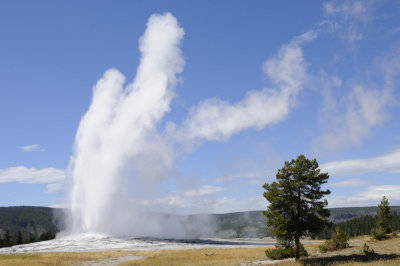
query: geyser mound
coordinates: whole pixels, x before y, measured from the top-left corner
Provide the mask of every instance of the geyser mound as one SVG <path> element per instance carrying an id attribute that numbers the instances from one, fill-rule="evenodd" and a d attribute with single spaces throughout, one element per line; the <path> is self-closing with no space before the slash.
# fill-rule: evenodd
<path id="1" fill-rule="evenodd" d="M 221 247 L 226 248 L 245 247 L 270 246 L 276 243 L 272 241 L 243 241 L 210 239 L 198 240 L 200 239 L 186 240 L 147 238 L 127 238 L 129 237 L 119 238 L 101 234 L 95 234 L 85 233 L 83 234 L 72 234 L 67 236 L 59 237 L 53 240 L 38 242 L 10 247 L 0 249 L 0 253 L 16 253 L 39 252 L 84 252 L 118 250 L 151 250 L 174 249 L 216 248 Z"/>

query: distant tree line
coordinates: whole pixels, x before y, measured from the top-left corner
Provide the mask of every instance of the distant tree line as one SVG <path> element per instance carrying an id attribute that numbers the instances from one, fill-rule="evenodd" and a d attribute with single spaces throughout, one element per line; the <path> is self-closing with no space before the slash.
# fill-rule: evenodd
<path id="1" fill-rule="evenodd" d="M 38 236 L 34 234 L 30 233 L 24 238 L 20 230 L 18 232 L 14 234 L 10 234 L 10 233 L 7 229 L 2 236 L 0 234 L 0 248 L 5 247 L 10 247 L 15 245 L 26 244 L 42 241 L 50 240 L 55 238 L 55 234 L 49 231 L 42 233 Z"/>
<path id="2" fill-rule="evenodd" d="M 365 215 L 367 216 L 362 216 L 350 219 L 350 220 L 334 224 L 334 226 L 326 227 L 321 233 L 316 236 L 316 238 L 321 239 L 331 239 L 336 227 L 343 231 L 347 233 L 352 237 L 362 235 L 369 235 L 372 229 L 374 229 L 378 220 L 378 216 Z M 400 213 L 396 212 L 392 212 L 389 221 L 388 221 L 393 231 L 400 230 Z"/>

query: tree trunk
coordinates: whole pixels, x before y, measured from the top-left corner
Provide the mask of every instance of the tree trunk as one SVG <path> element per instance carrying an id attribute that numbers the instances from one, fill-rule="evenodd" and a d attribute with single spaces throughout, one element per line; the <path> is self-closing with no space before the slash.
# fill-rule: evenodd
<path id="1" fill-rule="evenodd" d="M 296 255 L 296 259 L 297 261 L 300 257 L 300 252 L 299 248 L 300 250 L 299 238 L 297 235 L 295 238 L 295 247 L 296 253 L 295 257 Z"/>

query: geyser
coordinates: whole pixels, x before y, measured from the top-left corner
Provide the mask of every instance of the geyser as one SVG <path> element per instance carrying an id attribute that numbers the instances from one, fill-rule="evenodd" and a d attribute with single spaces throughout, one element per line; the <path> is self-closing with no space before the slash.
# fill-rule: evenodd
<path id="1" fill-rule="evenodd" d="M 147 24 L 147 28 L 139 41 L 141 60 L 133 82 L 125 86 L 125 77 L 116 69 L 109 69 L 94 87 L 91 105 L 81 121 L 76 135 L 74 153 L 70 161 L 69 172 L 73 182 L 70 198 L 70 210 L 69 233 L 102 233 L 116 235 L 172 237 L 192 237 L 208 235 L 212 229 L 212 220 L 205 218 L 187 221 L 176 215 L 167 216 L 154 213 L 163 211 L 153 206 L 167 204 L 184 207 L 188 198 L 205 194 L 197 193 L 182 193 L 181 197 L 158 195 L 155 201 L 151 203 L 151 188 L 157 188 L 160 180 L 172 169 L 174 158 L 174 146 L 189 152 L 197 145 L 204 141 L 223 141 L 240 132 L 252 128 L 260 130 L 284 120 L 295 105 L 296 98 L 310 78 L 307 73 L 307 64 L 304 60 L 302 46 L 316 38 L 318 33 L 310 31 L 296 37 L 289 43 L 282 46 L 276 55 L 266 60 L 264 64 L 264 71 L 273 87 L 249 91 L 243 99 L 235 103 L 214 98 L 202 101 L 199 105 L 191 108 L 187 117 L 180 126 L 170 121 L 164 125 L 159 124 L 170 108 L 170 104 L 185 63 L 180 48 L 184 33 L 173 14 L 167 13 L 162 15 L 152 15 Z M 221 188 L 207 185 L 210 193 L 221 191 Z M 208 201 L 207 211 L 212 211 L 212 201 Z M 146 210 L 146 205 L 154 207 Z"/>
<path id="2" fill-rule="evenodd" d="M 126 187 L 128 178 L 144 183 L 154 181 L 168 168 L 172 166 L 173 160 L 172 147 L 157 133 L 157 125 L 163 117 L 170 109 L 170 104 L 178 79 L 177 75 L 183 71 L 184 63 L 180 47 L 184 34 L 175 17 L 169 13 L 159 15 L 152 15 L 148 21 L 147 28 L 139 41 L 139 48 L 141 55 L 140 63 L 133 82 L 124 87 L 125 77 L 116 69 L 109 69 L 93 88 L 93 95 L 90 107 L 80 122 L 75 139 L 74 152 L 69 165 L 69 172 L 73 182 L 70 198 L 70 227 L 67 231 L 76 233 L 136 234 L 132 228 L 137 227 L 140 234 L 152 235 L 157 228 L 151 226 L 151 221 L 144 222 L 145 217 L 136 220 L 135 214 L 138 210 L 132 208 Z M 146 226 L 140 226 L 142 220 Z"/>

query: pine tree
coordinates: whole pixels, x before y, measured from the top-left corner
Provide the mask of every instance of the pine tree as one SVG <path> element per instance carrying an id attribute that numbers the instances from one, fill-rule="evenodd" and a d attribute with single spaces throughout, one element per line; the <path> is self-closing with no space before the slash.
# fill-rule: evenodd
<path id="1" fill-rule="evenodd" d="M 23 243 L 23 239 L 21 231 L 18 231 L 16 241 L 16 245 L 24 244 Z"/>
<path id="2" fill-rule="evenodd" d="M 36 241 L 35 236 L 31 233 L 30 232 L 28 238 L 26 242 L 29 243 L 37 242 Z"/>
<path id="3" fill-rule="evenodd" d="M 10 234 L 8 230 L 6 230 L 4 234 L 3 240 L 4 246 L 4 247 L 8 247 L 12 246 L 12 243 Z"/>
<path id="4" fill-rule="evenodd" d="M 41 233 L 39 237 L 39 241 L 44 241 L 48 240 L 47 237 L 47 236 L 46 232 L 42 232 L 44 233 Z"/>
<path id="5" fill-rule="evenodd" d="M 391 233 L 391 228 L 389 223 L 390 217 L 391 219 L 390 208 L 389 203 L 387 198 L 384 195 L 383 198 L 381 202 L 378 206 L 378 213 L 377 211 L 378 216 L 378 220 L 376 224 L 376 225 L 378 228 L 382 228 L 385 233 L 387 234 Z"/>
<path id="6" fill-rule="evenodd" d="M 321 185 L 326 183 L 329 177 L 328 173 L 320 173 L 316 159 L 312 160 L 307 159 L 304 155 L 299 155 L 296 160 L 286 161 L 283 168 L 279 169 L 276 175 L 277 181 L 270 184 L 263 184 L 265 189 L 264 196 L 270 203 L 267 210 L 263 212 L 267 219 L 267 225 L 277 238 L 282 242 L 292 246 L 294 240 L 296 252 L 296 259 L 300 258 L 300 238 L 307 235 L 318 234 L 328 223 L 327 218 L 330 214 L 326 207 L 328 203 L 326 199 L 322 200 L 324 196 L 330 194 L 329 190 L 321 190 Z"/>

